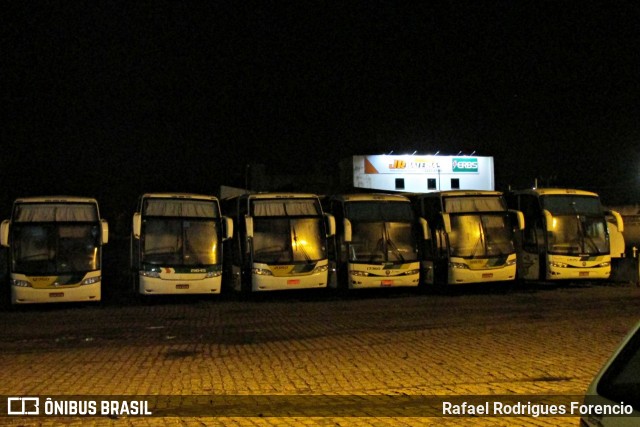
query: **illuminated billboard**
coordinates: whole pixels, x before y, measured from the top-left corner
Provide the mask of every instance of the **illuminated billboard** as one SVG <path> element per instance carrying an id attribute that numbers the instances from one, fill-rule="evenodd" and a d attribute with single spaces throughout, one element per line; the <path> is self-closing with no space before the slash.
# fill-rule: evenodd
<path id="1" fill-rule="evenodd" d="M 460 155 L 454 156 L 432 155 L 413 155 L 375 155 L 353 156 L 353 187 L 358 188 L 388 191 L 423 192 L 453 190 L 457 189 L 466 190 L 495 190 L 493 157 Z"/>

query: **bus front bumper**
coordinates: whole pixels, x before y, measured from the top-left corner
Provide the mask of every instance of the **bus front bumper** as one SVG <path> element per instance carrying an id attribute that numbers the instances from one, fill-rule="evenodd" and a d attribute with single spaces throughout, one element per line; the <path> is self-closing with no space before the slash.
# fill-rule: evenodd
<path id="1" fill-rule="evenodd" d="M 101 300 L 101 281 L 93 284 L 62 287 L 56 288 L 38 288 L 17 286 L 11 285 L 11 300 L 12 304 L 27 304 L 50 303 L 73 302 L 96 302 Z"/>
<path id="2" fill-rule="evenodd" d="M 170 280 L 139 275 L 139 290 L 140 294 L 147 295 L 185 294 L 221 294 L 221 276 L 205 278 L 201 277 L 189 279 L 190 278 L 172 279 Z"/>

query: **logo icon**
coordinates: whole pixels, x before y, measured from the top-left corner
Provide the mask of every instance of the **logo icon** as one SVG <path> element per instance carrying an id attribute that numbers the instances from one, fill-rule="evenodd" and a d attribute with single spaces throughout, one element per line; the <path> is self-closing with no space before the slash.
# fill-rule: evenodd
<path id="1" fill-rule="evenodd" d="M 478 158 L 462 157 L 464 158 L 454 158 L 452 161 L 452 168 L 453 172 L 478 172 Z"/>
<path id="2" fill-rule="evenodd" d="M 7 408 L 7 415 L 39 415 L 39 397 L 8 397 Z"/>

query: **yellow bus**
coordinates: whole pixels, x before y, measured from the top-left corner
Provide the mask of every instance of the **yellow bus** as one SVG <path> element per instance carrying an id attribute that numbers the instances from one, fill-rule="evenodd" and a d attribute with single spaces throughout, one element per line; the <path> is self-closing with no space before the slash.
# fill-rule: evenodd
<path id="1" fill-rule="evenodd" d="M 233 226 L 230 219 L 222 216 L 218 199 L 214 196 L 190 194 L 168 193 L 147 193 L 139 198 L 137 210 L 133 217 L 131 244 L 131 263 L 134 292 L 143 295 L 170 294 L 217 294 L 221 292 L 223 249 L 222 242 L 233 235 Z"/>
<path id="2" fill-rule="evenodd" d="M 427 237 L 419 234 L 410 200 L 400 195 L 368 193 L 333 196 L 328 202 L 329 210 L 336 220 L 336 233 L 331 258 L 336 265 L 337 275 L 335 286 L 339 288 L 352 289 L 390 287 L 415 287 L 419 285 L 420 262 L 418 255 L 418 238 L 423 240 Z"/>
<path id="3" fill-rule="evenodd" d="M 323 213 L 318 195 L 299 193 L 259 193 L 243 195 L 223 200 L 223 212 L 233 219 L 236 232 L 233 239 L 227 241 L 228 248 L 225 252 L 225 266 L 229 271 L 227 278 L 232 289 L 246 293 L 281 290 L 327 288 L 329 271 L 328 251 L 328 238 L 335 233 L 335 222 L 332 215 Z"/>
<path id="4" fill-rule="evenodd" d="M 452 190 L 412 195 L 411 197 L 416 213 L 423 225 L 429 229 L 430 237 L 421 248 L 421 281 L 427 286 L 464 285 L 462 284 L 515 281 L 516 276 L 516 250 L 514 244 L 514 230 L 524 227 L 522 214 L 517 211 L 509 211 L 502 192 L 486 190 L 479 191 L 463 190 Z"/>
<path id="5" fill-rule="evenodd" d="M 102 269 L 102 246 L 108 242 L 108 224 L 100 215 L 97 201 L 91 198 L 71 197 L 30 197 L 16 199 L 13 205 L 11 219 L 3 221 L 0 230 L 0 243 L 8 248 L 11 295 L 11 304 L 100 301 L 101 297 Z"/>
<path id="6" fill-rule="evenodd" d="M 518 253 L 518 275 L 522 280 L 541 281 L 609 279 L 611 272 L 611 263 L 610 240 L 606 217 L 607 212 L 612 215 L 619 232 L 623 231 L 623 219 L 616 211 L 605 211 L 597 193 L 572 189 L 546 189 L 536 188 L 508 192 L 507 199 L 509 206 L 523 212 L 527 226 L 517 235 L 516 246 Z"/>

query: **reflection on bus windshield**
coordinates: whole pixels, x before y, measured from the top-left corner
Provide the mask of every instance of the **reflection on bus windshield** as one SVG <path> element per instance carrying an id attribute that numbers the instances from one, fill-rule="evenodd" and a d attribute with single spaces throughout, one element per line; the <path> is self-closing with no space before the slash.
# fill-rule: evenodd
<path id="1" fill-rule="evenodd" d="M 513 253 L 515 250 L 511 237 L 511 231 L 507 215 L 499 214 L 476 215 L 478 214 L 466 215 L 451 215 L 451 232 L 449 236 L 450 247 L 452 256 L 469 257 L 484 257 L 505 255 Z"/>
<path id="2" fill-rule="evenodd" d="M 272 218 L 256 217 L 254 224 L 254 235 L 253 242 L 254 258 L 255 262 L 268 263 L 308 262 L 320 260 L 327 257 L 326 250 L 322 238 L 323 234 L 321 220 L 317 218 Z"/>

